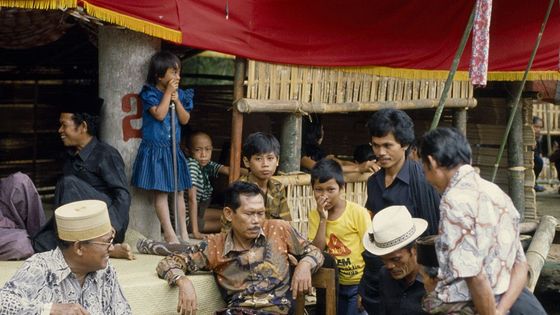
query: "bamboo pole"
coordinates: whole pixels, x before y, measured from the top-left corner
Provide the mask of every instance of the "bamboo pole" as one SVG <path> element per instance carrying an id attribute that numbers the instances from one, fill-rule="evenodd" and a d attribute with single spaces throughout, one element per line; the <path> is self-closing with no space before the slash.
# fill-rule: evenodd
<path id="1" fill-rule="evenodd" d="M 516 94 L 514 101 L 514 106 L 512 109 L 508 122 L 505 133 L 503 137 L 499 152 L 495 162 L 492 176 L 490 181 L 494 182 L 500 162 L 514 118 L 522 92 L 526 82 L 528 74 L 531 68 L 543 34 L 555 0 L 550 0 L 545 17 L 535 43 L 535 44 L 525 71 L 520 85 Z"/>
<path id="2" fill-rule="evenodd" d="M 230 183 L 239 178 L 240 174 L 241 152 L 243 118 L 243 114 L 239 112 L 235 106 L 233 106 L 232 117 L 231 146 L 230 144 L 230 166 L 229 181 Z M 245 77 L 245 59 L 240 57 L 236 57 L 234 67 L 234 82 L 233 97 L 234 103 L 244 97 L 244 89 L 243 85 Z"/>
<path id="3" fill-rule="evenodd" d="M 234 108 L 241 113 L 273 112 L 274 113 L 323 113 L 321 114 L 333 113 L 371 111 L 376 111 L 385 108 L 394 108 L 403 110 L 418 109 L 435 108 L 438 103 L 438 99 L 430 99 L 403 101 L 354 102 L 340 103 L 329 104 L 314 102 L 310 103 L 293 100 L 261 100 L 242 98 L 234 104 Z M 446 99 L 446 108 L 475 108 L 477 103 L 476 99 L 472 98 L 470 99 Z"/>
<path id="4" fill-rule="evenodd" d="M 557 222 L 556 218 L 546 215 L 540 218 L 541 219 L 532 241 L 526 253 L 527 261 L 529 268 L 529 275 L 527 287 L 531 292 L 533 292 L 547 257 L 551 245 L 555 235 Z"/>
<path id="5" fill-rule="evenodd" d="M 477 4 L 475 1 L 468 21 L 461 40 L 452 63 L 452 66 L 448 75 L 438 106 L 432 122 L 430 130 L 434 129 L 438 126 L 446 101 L 447 97 L 455 75 L 457 68 L 473 26 Z"/>

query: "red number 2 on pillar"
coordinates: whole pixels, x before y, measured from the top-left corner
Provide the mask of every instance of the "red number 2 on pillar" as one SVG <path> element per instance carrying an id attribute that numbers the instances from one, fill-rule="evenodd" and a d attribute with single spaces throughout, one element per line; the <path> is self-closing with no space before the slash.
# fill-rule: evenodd
<path id="1" fill-rule="evenodd" d="M 143 108 L 141 100 L 138 94 L 131 94 L 133 93 L 123 96 L 122 101 L 122 110 L 126 113 L 130 113 L 133 109 L 132 105 L 135 104 L 136 106 L 136 112 L 131 114 L 124 117 L 122 122 L 123 134 L 123 139 L 125 142 L 132 138 L 141 138 L 142 136 L 141 129 L 135 128 L 132 125 L 131 121 L 137 119 L 142 119 L 142 110 Z"/>

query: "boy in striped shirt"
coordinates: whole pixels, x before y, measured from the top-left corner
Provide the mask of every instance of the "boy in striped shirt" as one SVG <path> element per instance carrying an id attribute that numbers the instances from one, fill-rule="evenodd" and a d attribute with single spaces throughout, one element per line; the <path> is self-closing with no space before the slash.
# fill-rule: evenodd
<path id="1" fill-rule="evenodd" d="M 220 174 L 229 175 L 229 167 L 222 165 L 211 160 L 212 152 L 212 141 L 209 135 L 201 131 L 197 131 L 191 135 L 188 147 L 190 154 L 187 160 L 192 182 L 192 189 L 187 189 L 186 202 L 188 205 L 193 237 L 201 240 L 204 236 L 203 231 L 210 230 L 208 225 L 205 230 L 204 216 L 206 209 L 209 205 L 211 200 L 213 189 L 211 179 L 216 177 Z M 218 222 L 215 229 L 219 230 L 220 225 Z"/>

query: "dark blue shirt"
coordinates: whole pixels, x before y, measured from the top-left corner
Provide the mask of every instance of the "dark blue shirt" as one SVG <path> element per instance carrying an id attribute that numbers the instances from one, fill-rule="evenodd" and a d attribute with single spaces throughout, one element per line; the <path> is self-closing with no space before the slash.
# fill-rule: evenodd
<path id="1" fill-rule="evenodd" d="M 367 193 L 368 197 L 365 207 L 369 210 L 375 213 L 389 206 L 398 205 L 403 205 L 407 207 L 413 217 L 422 218 L 428 221 L 428 235 L 437 234 L 437 230 L 439 222 L 439 207 L 440 197 L 436 190 L 426 181 L 421 167 L 416 161 L 406 160 L 396 177 L 389 187 L 385 187 L 385 170 L 383 169 L 374 174 L 368 179 L 367 186 Z"/>
<path id="2" fill-rule="evenodd" d="M 384 315 L 422 315 L 429 314 L 422 310 L 421 301 L 426 292 L 420 277 L 419 274 L 411 285 L 407 284 L 407 281 L 403 279 L 399 280 L 394 279 L 386 268 L 382 267 L 380 271 L 380 283 L 381 287 L 380 310 L 379 314 Z"/>

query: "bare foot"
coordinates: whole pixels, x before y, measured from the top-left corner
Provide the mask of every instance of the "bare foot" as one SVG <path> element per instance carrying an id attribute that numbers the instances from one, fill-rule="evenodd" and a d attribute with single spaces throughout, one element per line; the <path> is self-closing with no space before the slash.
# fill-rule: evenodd
<path id="1" fill-rule="evenodd" d="M 120 244 L 114 244 L 114 248 L 110 253 L 110 257 L 113 258 L 118 258 L 123 259 L 134 260 L 135 258 L 134 253 L 133 255 L 132 249 L 130 245 L 126 243 L 122 243 Z"/>
<path id="2" fill-rule="evenodd" d="M 180 241 L 176 236 L 170 239 L 164 237 L 165 242 L 169 244 L 180 244 Z"/>

